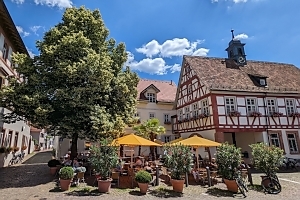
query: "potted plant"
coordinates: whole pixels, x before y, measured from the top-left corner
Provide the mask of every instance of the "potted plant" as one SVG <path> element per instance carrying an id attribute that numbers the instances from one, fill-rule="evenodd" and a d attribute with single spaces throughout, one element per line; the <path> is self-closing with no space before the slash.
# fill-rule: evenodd
<path id="1" fill-rule="evenodd" d="M 21 149 L 23 151 L 27 149 L 27 146 L 25 145 L 23 145 Z"/>
<path id="2" fill-rule="evenodd" d="M 241 149 L 227 143 L 227 142 L 220 145 L 222 146 L 217 147 L 216 157 L 216 161 L 218 168 L 218 174 L 221 175 L 226 185 L 228 190 L 232 192 L 238 192 L 238 187 L 235 181 L 235 176 L 236 170 L 241 164 L 242 159 L 241 158 Z"/>
<path id="3" fill-rule="evenodd" d="M 50 173 L 51 175 L 55 175 L 58 168 L 58 167 L 56 166 L 61 165 L 60 161 L 55 159 L 50 159 L 52 160 L 48 161 L 48 166 L 50 169 Z"/>
<path id="4" fill-rule="evenodd" d="M 191 171 L 191 165 L 193 161 L 193 156 L 189 146 L 181 145 L 167 145 L 163 148 L 165 149 L 167 153 L 165 156 L 165 166 L 171 170 L 171 179 L 170 181 L 173 187 L 173 191 L 182 193 L 185 180 L 182 178 L 186 173 Z"/>
<path id="5" fill-rule="evenodd" d="M 13 151 L 13 148 L 11 147 L 7 147 L 5 153 L 8 154 Z"/>
<path id="6" fill-rule="evenodd" d="M 69 190 L 70 188 L 71 182 L 74 176 L 74 171 L 72 167 L 64 167 L 60 169 L 59 174 L 60 184 L 62 192 L 63 191 Z"/>
<path id="7" fill-rule="evenodd" d="M 146 191 L 147 193 L 149 183 L 152 181 L 152 177 L 150 173 L 144 170 L 141 170 L 137 172 L 135 176 L 135 179 L 139 186 L 140 190 L 140 191 L 142 194 L 146 194 Z"/>
<path id="8" fill-rule="evenodd" d="M 100 178 L 98 180 L 98 188 L 99 192 L 106 193 L 110 191 L 112 178 L 111 180 L 110 175 L 111 169 L 112 169 L 116 167 L 118 163 L 118 147 L 114 145 L 111 145 L 112 140 L 107 138 L 106 139 L 102 139 L 99 146 L 91 146 L 91 152 L 90 161 L 96 172 L 99 173 Z"/>
<path id="9" fill-rule="evenodd" d="M 267 176 L 274 174 L 278 171 L 278 167 L 282 165 L 283 160 L 284 156 L 283 155 L 284 151 L 280 148 L 275 146 L 268 146 L 267 144 L 261 143 L 258 143 L 249 145 L 251 147 L 252 151 L 252 158 L 254 166 L 257 170 L 261 171 Z M 262 176 L 263 179 L 266 176 Z"/>

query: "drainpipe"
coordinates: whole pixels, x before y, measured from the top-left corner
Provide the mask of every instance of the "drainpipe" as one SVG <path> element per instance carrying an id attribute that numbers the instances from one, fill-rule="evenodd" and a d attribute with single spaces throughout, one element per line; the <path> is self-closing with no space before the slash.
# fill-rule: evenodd
<path id="1" fill-rule="evenodd" d="M 264 96 L 264 100 L 263 98 L 264 106 L 264 111 L 266 126 L 266 130 L 268 138 L 269 139 L 269 128 L 268 129 L 269 123 L 269 119 L 267 115 L 267 111 L 266 100 L 267 94 L 265 91 Z M 269 146 L 270 145 L 269 142 L 269 140 L 268 141 Z"/>

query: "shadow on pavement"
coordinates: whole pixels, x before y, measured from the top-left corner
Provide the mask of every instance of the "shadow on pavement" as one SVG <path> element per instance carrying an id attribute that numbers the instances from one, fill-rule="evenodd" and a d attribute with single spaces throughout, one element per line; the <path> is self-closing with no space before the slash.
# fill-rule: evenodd
<path id="1" fill-rule="evenodd" d="M 49 168 L 46 163 L 51 159 L 51 152 L 39 152 L 34 155 L 30 158 L 21 164 L 9 167 L 1 168 L 0 171 L 0 175 L 1 179 L 0 184 L 0 189 L 9 188 L 32 187 L 51 182 L 54 180 L 54 176 L 50 175 Z"/>

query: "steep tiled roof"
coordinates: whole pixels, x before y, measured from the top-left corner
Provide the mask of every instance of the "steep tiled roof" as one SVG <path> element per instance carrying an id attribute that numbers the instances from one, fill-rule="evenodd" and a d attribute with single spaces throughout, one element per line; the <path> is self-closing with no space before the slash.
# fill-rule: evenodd
<path id="1" fill-rule="evenodd" d="M 140 79 L 140 80 L 137 87 L 138 93 L 138 98 L 141 99 L 145 99 L 143 94 L 140 93 L 145 90 L 147 88 L 152 84 L 157 88 L 160 92 L 157 93 L 157 101 L 164 102 L 174 102 L 175 100 L 176 95 L 177 87 L 175 83 L 171 81 L 150 80 L 145 79 Z"/>
<path id="2" fill-rule="evenodd" d="M 234 61 L 226 60 L 223 58 L 216 58 L 193 56 L 184 56 L 184 61 L 188 63 L 197 74 L 200 80 L 208 87 L 212 90 L 242 91 L 263 92 L 288 93 L 300 93 L 300 69 L 293 65 L 289 64 L 257 61 L 247 61 L 247 65 L 240 67 L 236 65 Z M 267 83 L 268 87 L 259 87 L 254 84 L 250 77 L 250 75 L 260 77 L 267 77 Z"/>

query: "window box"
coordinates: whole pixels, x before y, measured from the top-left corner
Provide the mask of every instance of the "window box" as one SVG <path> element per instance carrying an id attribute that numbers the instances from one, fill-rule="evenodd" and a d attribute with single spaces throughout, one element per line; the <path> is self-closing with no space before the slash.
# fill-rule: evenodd
<path id="1" fill-rule="evenodd" d="M 270 115 L 273 117 L 279 117 L 283 116 L 283 113 L 277 112 L 272 112 Z"/>
<path id="2" fill-rule="evenodd" d="M 199 118 L 197 116 L 193 116 L 192 119 L 193 120 L 195 120 Z"/>
<path id="3" fill-rule="evenodd" d="M 253 111 L 249 113 L 249 116 L 252 117 L 260 117 L 263 115 L 258 111 Z"/>
<path id="4" fill-rule="evenodd" d="M 242 114 L 240 112 L 236 111 L 231 111 L 230 113 L 229 111 L 229 116 L 234 117 L 238 117 Z"/>
<path id="5" fill-rule="evenodd" d="M 190 120 L 186 118 L 182 121 L 186 122 L 190 121 Z"/>
<path id="6" fill-rule="evenodd" d="M 165 121 L 164 124 L 170 125 L 172 123 L 169 121 Z"/>
<path id="7" fill-rule="evenodd" d="M 200 119 L 208 117 L 208 114 L 204 113 L 201 114 L 197 117 Z"/>
<path id="8" fill-rule="evenodd" d="M 298 117 L 299 118 L 300 117 L 300 113 L 296 112 L 294 113 L 292 113 L 288 116 L 293 117 Z"/>

